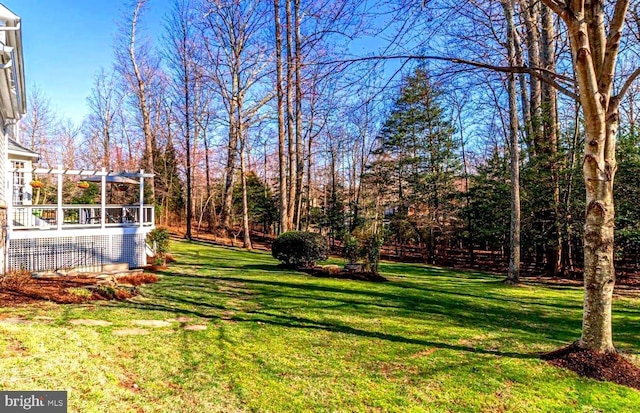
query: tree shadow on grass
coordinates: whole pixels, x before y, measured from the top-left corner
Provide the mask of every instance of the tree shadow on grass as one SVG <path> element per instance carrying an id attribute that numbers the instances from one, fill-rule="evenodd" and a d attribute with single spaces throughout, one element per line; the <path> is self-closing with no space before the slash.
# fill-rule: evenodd
<path id="1" fill-rule="evenodd" d="M 282 267 L 277 263 L 271 264 L 246 264 L 236 268 L 247 270 L 255 270 L 271 272 L 290 272 L 295 271 L 294 269 Z M 300 272 L 301 276 L 305 273 Z"/>
<path id="2" fill-rule="evenodd" d="M 559 307 L 554 314 L 542 314 L 533 299 L 525 302 L 533 307 L 527 310 L 514 305 L 504 306 L 504 297 L 482 296 L 451 291 L 412 289 L 407 285 L 395 286 L 393 282 L 386 284 L 384 289 L 369 288 L 354 282 L 341 286 L 319 284 L 312 282 L 276 281 L 253 277 L 199 276 L 172 273 L 148 295 L 152 302 L 141 302 L 131 303 L 135 308 L 159 311 L 176 312 L 213 320 L 229 318 L 223 314 L 233 312 L 231 320 L 239 322 L 258 322 L 285 327 L 315 329 L 399 342 L 465 351 L 524 358 L 536 358 L 537 354 L 494 351 L 433 341 L 384 332 L 366 330 L 333 321 L 317 320 L 285 314 L 289 311 L 318 309 L 318 314 L 329 309 L 345 308 L 345 316 L 351 312 L 362 317 L 384 317 L 390 314 L 394 316 L 417 320 L 428 319 L 431 314 L 445 319 L 444 325 L 472 328 L 482 327 L 490 331 L 509 329 L 515 338 L 523 342 L 537 336 L 568 343 L 579 334 L 580 320 L 567 317 Z M 237 301 L 245 299 L 250 306 L 239 308 Z M 395 295 L 388 287 L 399 287 Z M 242 298 L 242 289 L 251 291 Z"/>
<path id="3" fill-rule="evenodd" d="M 238 323 L 253 323 L 264 324 L 281 327 L 308 330 L 318 330 L 335 333 L 346 334 L 367 338 L 378 339 L 391 342 L 417 345 L 442 349 L 503 357 L 523 359 L 535 359 L 540 357 L 539 353 L 529 353 L 509 352 L 479 348 L 470 346 L 457 345 L 418 338 L 376 331 L 371 331 L 334 322 L 312 320 L 307 318 L 280 314 L 272 314 L 262 311 L 248 311 L 231 317 L 227 320 Z M 172 312 L 214 321 L 221 321 L 225 320 L 221 314 L 215 314 L 157 303 L 132 303 L 128 306 L 137 309 L 164 312 Z M 175 298 L 178 303 L 191 305 L 195 301 Z M 205 305 L 206 307 L 224 310 L 232 310 L 234 309 L 215 305 Z"/>
<path id="4" fill-rule="evenodd" d="M 428 294 L 401 291 L 397 294 L 359 289 L 355 290 L 315 285 L 246 279 L 245 281 L 260 289 L 262 285 L 276 285 L 281 288 L 277 290 L 267 288 L 260 292 L 261 296 L 275 298 L 288 298 L 293 290 L 302 292 L 295 297 L 309 302 L 323 299 L 308 293 L 310 292 L 333 293 L 329 300 L 351 304 L 360 315 L 366 315 L 371 307 L 382 308 L 372 316 L 384 316 L 384 308 L 392 310 L 395 315 L 417 319 L 428 318 L 430 314 L 441 316 L 449 320 L 450 325 L 455 325 L 467 328 L 476 328 L 480 326 L 496 331 L 507 328 L 513 331 L 533 336 L 537 335 L 562 342 L 572 341 L 579 334 L 581 319 L 579 315 L 571 319 L 560 305 L 553 309 L 553 313 L 546 313 L 532 300 L 524 303 L 532 305 L 528 310 L 519 305 L 504 306 L 504 297 L 495 298 L 448 291 L 432 291 Z"/>

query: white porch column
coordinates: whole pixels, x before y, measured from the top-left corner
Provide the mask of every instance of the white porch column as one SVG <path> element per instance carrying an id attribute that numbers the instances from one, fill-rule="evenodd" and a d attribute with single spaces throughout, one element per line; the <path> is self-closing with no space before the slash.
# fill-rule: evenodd
<path id="1" fill-rule="evenodd" d="M 59 164 L 57 174 L 57 217 L 56 222 L 57 220 L 57 229 L 62 231 L 63 220 L 64 222 L 64 217 L 62 205 L 62 197 L 63 173 L 62 166 Z"/>
<path id="2" fill-rule="evenodd" d="M 104 229 L 106 225 L 106 172 L 105 174 L 106 170 L 103 166 L 102 170 L 101 181 L 101 218 L 100 220 L 101 224 L 101 228 Z"/>
<path id="3" fill-rule="evenodd" d="M 7 210 L 7 238 L 12 231 L 13 225 L 13 176 L 16 172 L 7 172 L 9 178 L 7 178 L 5 182 L 6 186 L 5 198 Z M 12 169 L 10 165 L 7 166 L 9 171 Z M 7 249 L 8 251 L 8 244 Z"/>
<path id="4" fill-rule="evenodd" d="M 140 171 L 139 199 L 139 227 L 143 227 L 144 219 L 144 171 L 142 168 Z"/>

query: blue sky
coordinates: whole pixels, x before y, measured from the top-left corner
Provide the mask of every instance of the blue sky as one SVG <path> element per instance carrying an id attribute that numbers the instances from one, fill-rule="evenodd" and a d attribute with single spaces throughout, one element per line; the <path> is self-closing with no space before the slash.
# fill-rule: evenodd
<path id="1" fill-rule="evenodd" d="M 49 99 L 53 108 L 60 117 L 67 117 L 80 123 L 88 111 L 86 98 L 90 95 L 96 73 L 103 67 L 108 70 L 113 70 L 114 58 L 114 42 L 125 10 L 130 14 L 132 0 L 0 0 L 0 2 L 22 18 L 22 25 L 27 91 L 27 97 L 34 86 L 40 88 Z M 148 35 L 158 38 L 162 33 L 164 16 L 170 10 L 173 0 L 148 0 L 147 10 L 142 19 L 142 26 Z M 371 37 L 352 43 L 355 54 L 380 46 L 381 41 Z M 386 65 L 392 68 L 397 66 L 397 62 L 390 62 Z M 387 69 L 388 73 L 393 73 L 392 69 Z"/>
<path id="2" fill-rule="evenodd" d="M 129 2 L 125 0 L 0 0 L 8 8 L 22 18 L 24 51 L 27 92 L 36 84 L 49 97 L 52 105 L 58 114 L 79 122 L 87 111 L 86 98 L 90 93 L 95 75 L 101 67 L 112 70 L 114 51 L 114 40 L 124 7 Z M 168 8 L 169 0 L 150 0 L 151 12 L 146 18 L 146 24 L 152 32 L 158 33 L 162 24 L 162 16 Z"/>

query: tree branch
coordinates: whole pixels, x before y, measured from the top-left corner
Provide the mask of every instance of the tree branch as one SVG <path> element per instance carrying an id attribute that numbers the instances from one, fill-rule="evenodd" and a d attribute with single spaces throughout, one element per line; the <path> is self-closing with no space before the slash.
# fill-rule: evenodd
<path id="1" fill-rule="evenodd" d="M 640 75 L 640 67 L 639 67 L 629 76 L 625 82 L 617 95 L 617 99 L 621 100 L 628 90 L 632 84 Z"/>
<path id="2" fill-rule="evenodd" d="M 610 24 L 610 30 L 606 40 L 605 57 L 599 81 L 599 87 L 602 93 L 609 93 L 612 87 L 615 70 L 615 64 L 619 50 L 620 41 L 627 11 L 630 1 L 628 0 L 618 0 L 615 6 L 614 14 Z"/>
<path id="3" fill-rule="evenodd" d="M 544 4 L 550 8 L 563 19 L 567 11 L 567 8 L 566 4 L 556 0 L 541 0 Z"/>
<path id="4" fill-rule="evenodd" d="M 558 82 L 557 78 L 574 86 L 577 82 L 572 78 L 541 67 L 515 66 L 499 66 L 486 63 L 451 57 L 420 55 L 394 55 L 392 56 L 372 56 L 350 59 L 335 61 L 324 62 L 320 64 L 350 64 L 367 61 L 395 60 L 399 59 L 412 60 L 434 60 L 466 65 L 478 68 L 504 73 L 522 73 L 529 74 L 546 83 L 549 84 L 565 95 L 577 101 L 579 100 L 579 96 Z"/>

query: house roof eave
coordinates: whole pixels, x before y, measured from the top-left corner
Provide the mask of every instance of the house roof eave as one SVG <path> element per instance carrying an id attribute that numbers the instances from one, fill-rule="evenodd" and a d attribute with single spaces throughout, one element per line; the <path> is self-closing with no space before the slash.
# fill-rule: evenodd
<path id="1" fill-rule="evenodd" d="M 14 155 L 31 158 L 32 159 L 39 159 L 40 155 L 34 151 L 31 150 L 21 145 L 14 140 L 8 137 L 7 142 L 8 142 L 7 149 L 7 153 L 10 155 Z"/>

